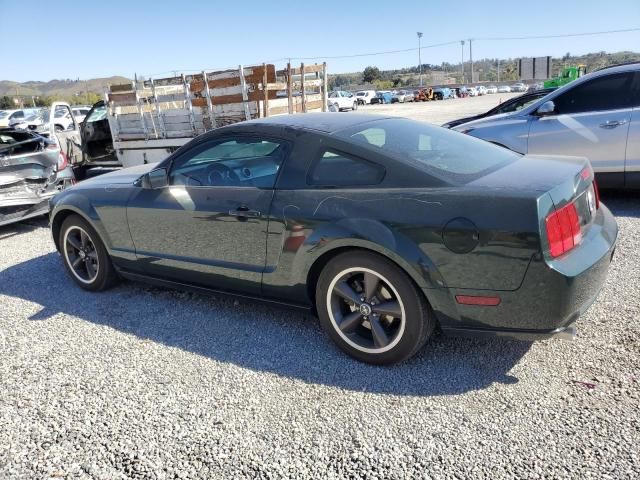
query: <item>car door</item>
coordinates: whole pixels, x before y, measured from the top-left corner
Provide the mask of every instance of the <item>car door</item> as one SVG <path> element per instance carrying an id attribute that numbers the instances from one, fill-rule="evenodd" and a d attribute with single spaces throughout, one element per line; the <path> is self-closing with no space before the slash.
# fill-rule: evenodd
<path id="1" fill-rule="evenodd" d="M 89 163 L 109 165 L 114 163 L 118 163 L 117 155 L 113 147 L 113 142 L 111 130 L 107 116 L 108 112 L 104 101 L 98 101 L 87 113 L 84 120 L 80 125 L 80 132 L 83 156 L 83 162 Z"/>
<path id="2" fill-rule="evenodd" d="M 276 177 L 289 150 L 289 144 L 283 140 L 257 136 L 226 135 L 221 137 L 198 143 L 186 151 L 178 152 L 170 163 L 167 185 L 153 189 L 141 189 L 132 195 L 127 208 L 129 228 L 135 246 L 138 268 L 144 273 L 177 281 L 225 290 L 259 293 L 262 275 L 265 267 L 267 226 Z"/>
<path id="3" fill-rule="evenodd" d="M 82 157 L 80 133 L 77 124 L 74 119 L 69 105 L 61 102 L 54 102 L 51 106 L 50 113 L 54 119 L 49 121 L 49 137 L 57 141 L 62 151 L 67 157 L 68 161 L 73 164 L 79 163 Z M 62 129 L 59 128 L 60 120 L 64 120 L 64 124 Z"/>
<path id="4" fill-rule="evenodd" d="M 632 110 L 632 98 L 631 89 L 634 78 L 634 72 L 623 72 L 600 76 L 578 84 L 554 97 L 555 111 L 550 115 L 532 118 L 528 142 L 528 153 L 582 156 L 589 159 L 602 186 L 622 186 L 624 182 L 625 158 L 626 145 Z"/>

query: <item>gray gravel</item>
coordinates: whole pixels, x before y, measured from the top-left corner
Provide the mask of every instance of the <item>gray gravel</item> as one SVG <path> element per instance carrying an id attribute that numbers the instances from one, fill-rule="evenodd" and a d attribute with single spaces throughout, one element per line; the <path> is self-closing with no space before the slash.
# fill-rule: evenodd
<path id="1" fill-rule="evenodd" d="M 640 474 L 640 305 L 640 196 L 604 197 L 619 218 L 620 241 L 607 285 L 597 302 L 579 322 L 579 338 L 573 342 L 551 340 L 533 344 L 500 340 L 434 338 L 417 358 L 398 367 L 380 368 L 357 363 L 338 352 L 322 334 L 312 316 L 225 297 L 208 297 L 163 290 L 127 283 L 101 295 L 82 292 L 65 275 L 43 220 L 0 229 L 0 478 L 399 478 L 637 478 Z"/>

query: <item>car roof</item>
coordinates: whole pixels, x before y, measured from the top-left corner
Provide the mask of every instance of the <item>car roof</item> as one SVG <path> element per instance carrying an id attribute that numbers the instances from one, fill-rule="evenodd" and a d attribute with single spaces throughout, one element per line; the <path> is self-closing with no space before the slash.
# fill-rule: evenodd
<path id="1" fill-rule="evenodd" d="M 391 119 L 395 117 L 379 115 L 356 113 L 341 114 L 335 112 L 317 113 L 311 113 L 291 115 L 280 115 L 243 122 L 243 125 L 270 125 L 291 127 L 296 129 L 313 130 L 330 133 L 361 124 L 379 120 Z"/>

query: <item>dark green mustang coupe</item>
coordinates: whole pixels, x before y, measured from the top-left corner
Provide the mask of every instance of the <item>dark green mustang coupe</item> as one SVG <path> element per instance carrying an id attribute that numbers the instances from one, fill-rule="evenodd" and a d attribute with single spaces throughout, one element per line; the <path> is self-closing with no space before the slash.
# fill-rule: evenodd
<path id="1" fill-rule="evenodd" d="M 162 163 L 126 169 L 85 181 L 53 198 L 50 223 L 54 240 L 68 273 L 81 288 L 97 291 L 110 287 L 121 277 L 181 288 L 230 293 L 315 309 L 326 332 L 346 353 L 366 362 L 388 364 L 408 359 L 422 347 L 436 327 L 450 334 L 502 335 L 530 339 L 573 334 L 576 320 L 592 303 L 605 282 L 618 231 L 614 217 L 600 201 L 589 162 L 583 158 L 523 156 L 460 133 L 405 119 L 356 114 L 340 115 L 327 113 L 281 116 L 231 125 L 202 135 L 174 152 Z"/>

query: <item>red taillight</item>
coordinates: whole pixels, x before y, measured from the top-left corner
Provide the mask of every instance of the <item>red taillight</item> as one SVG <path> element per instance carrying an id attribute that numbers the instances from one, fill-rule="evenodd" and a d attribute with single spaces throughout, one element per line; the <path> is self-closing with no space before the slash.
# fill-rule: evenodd
<path id="1" fill-rule="evenodd" d="M 60 171 L 64 170 L 67 167 L 68 163 L 66 155 L 62 152 L 59 152 L 57 166 L 57 170 Z"/>
<path id="2" fill-rule="evenodd" d="M 579 217 L 574 203 L 571 203 L 548 215 L 545 221 L 548 241 L 550 246 L 550 252 L 552 257 L 557 257 L 571 250 L 580 243 L 582 234 Z"/>

